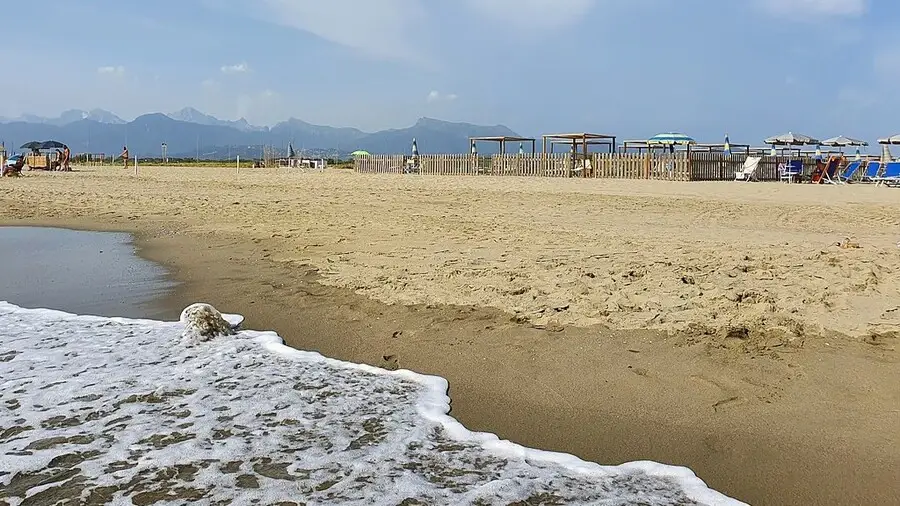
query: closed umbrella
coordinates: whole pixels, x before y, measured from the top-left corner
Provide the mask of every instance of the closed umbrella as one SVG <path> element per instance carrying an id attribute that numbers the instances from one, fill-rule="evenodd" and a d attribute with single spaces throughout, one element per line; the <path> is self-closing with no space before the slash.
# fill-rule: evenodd
<path id="1" fill-rule="evenodd" d="M 731 155 L 731 149 L 730 140 L 728 135 L 726 132 L 725 136 L 724 153 L 726 155 Z"/>
<path id="2" fill-rule="evenodd" d="M 412 156 L 417 157 L 419 156 L 418 148 L 417 146 L 417 142 L 415 138 L 413 138 L 412 143 Z"/>
<path id="3" fill-rule="evenodd" d="M 524 155 L 524 147 L 523 143 L 520 142 L 519 145 L 519 155 Z"/>
<path id="4" fill-rule="evenodd" d="M 471 153 L 473 156 L 477 156 L 477 150 L 476 143 L 473 139 L 471 142 Z"/>

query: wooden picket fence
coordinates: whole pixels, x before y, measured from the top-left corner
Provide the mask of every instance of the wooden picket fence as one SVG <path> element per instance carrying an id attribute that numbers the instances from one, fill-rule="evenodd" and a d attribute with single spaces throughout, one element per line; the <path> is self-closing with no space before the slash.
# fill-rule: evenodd
<path id="1" fill-rule="evenodd" d="M 690 181 L 691 161 L 685 152 L 666 155 L 656 155 L 629 153 L 608 154 L 590 153 L 586 164 L 583 157 L 562 153 L 552 154 L 499 155 L 483 156 L 454 154 L 446 155 L 420 155 L 417 161 L 410 156 L 394 155 L 375 155 L 354 157 L 354 170 L 359 173 L 380 174 L 414 173 L 425 175 L 468 175 L 588 178 L 650 179 L 681 181 Z"/>

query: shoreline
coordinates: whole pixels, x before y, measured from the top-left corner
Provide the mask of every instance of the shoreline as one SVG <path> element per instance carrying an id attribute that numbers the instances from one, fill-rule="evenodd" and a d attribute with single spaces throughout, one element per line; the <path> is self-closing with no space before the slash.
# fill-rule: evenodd
<path id="1" fill-rule="evenodd" d="M 569 453 L 604 465 L 644 459 L 691 468 L 709 487 L 751 504 L 888 503 L 899 495 L 894 479 L 900 467 L 897 449 L 896 403 L 883 401 L 897 370 L 895 355 L 859 341 L 840 337 L 806 340 L 802 349 L 784 351 L 776 358 L 687 343 L 654 331 L 616 331 L 602 327 L 548 326 L 537 328 L 497 309 L 441 305 L 389 305 L 346 289 L 321 284 L 313 268 L 272 260 L 261 250 L 277 248 L 277 244 L 258 243 L 238 234 L 191 232 L 182 221 L 81 218 L 33 218 L 7 223 L 133 233 L 138 255 L 164 265 L 179 283 L 168 303 L 177 312 L 188 303 L 206 301 L 223 311 L 244 313 L 247 328 L 272 329 L 291 345 L 343 360 L 380 366 L 384 356 L 399 356 L 399 367 L 447 378 L 453 403 L 451 414 L 472 431 L 486 431 L 526 446 Z M 872 399 L 859 398 L 859 391 L 881 392 Z"/>

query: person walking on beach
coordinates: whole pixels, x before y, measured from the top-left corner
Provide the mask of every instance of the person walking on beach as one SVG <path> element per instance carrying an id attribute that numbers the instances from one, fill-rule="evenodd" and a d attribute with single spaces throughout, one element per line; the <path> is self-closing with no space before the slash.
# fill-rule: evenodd
<path id="1" fill-rule="evenodd" d="M 129 154 L 127 146 L 123 146 L 123 151 L 121 155 L 119 156 L 121 156 L 123 160 L 124 168 L 127 169 L 128 167 L 129 158 Z"/>

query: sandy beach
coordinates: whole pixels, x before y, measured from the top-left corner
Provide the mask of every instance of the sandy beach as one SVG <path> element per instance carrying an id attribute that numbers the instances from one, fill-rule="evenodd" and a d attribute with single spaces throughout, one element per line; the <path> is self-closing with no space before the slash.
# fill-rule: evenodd
<path id="1" fill-rule="evenodd" d="M 167 265 L 182 284 L 172 297 L 173 319 L 188 302 L 206 301 L 225 311 L 244 313 L 247 327 L 277 330 L 291 345 L 341 359 L 444 376 L 450 381 L 453 415 L 471 429 L 492 432 L 516 442 L 610 464 L 642 459 L 689 466 L 714 489 L 752 504 L 900 504 L 900 363 L 897 352 L 900 312 L 900 192 L 864 184 L 844 186 L 462 177 L 370 176 L 342 170 L 304 174 L 282 170 L 140 167 L 140 175 L 108 168 L 0 179 L 1 224 L 49 225 L 135 233 L 143 256 Z"/>

